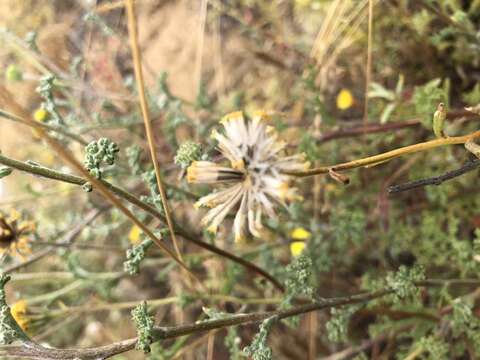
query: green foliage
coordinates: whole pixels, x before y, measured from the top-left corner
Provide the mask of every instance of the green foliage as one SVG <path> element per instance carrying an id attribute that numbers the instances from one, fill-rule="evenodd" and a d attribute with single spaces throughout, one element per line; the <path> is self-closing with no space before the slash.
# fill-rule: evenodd
<path id="1" fill-rule="evenodd" d="M 418 345 L 421 350 L 427 353 L 428 357 L 425 360 L 445 360 L 449 359 L 448 354 L 448 346 L 445 342 L 438 338 L 434 336 L 429 336 L 421 338 L 418 342 Z"/>
<path id="2" fill-rule="evenodd" d="M 142 173 L 141 158 L 141 152 L 142 152 L 141 148 L 137 145 L 131 145 L 133 146 L 129 146 L 126 150 L 127 161 L 132 173 L 132 175 L 139 175 Z"/>
<path id="3" fill-rule="evenodd" d="M 139 244 L 127 250 L 126 255 L 127 259 L 124 263 L 124 271 L 131 275 L 135 275 L 139 273 L 140 269 L 140 265 L 141 261 L 145 258 L 147 250 L 153 245 L 153 241 L 150 239 L 146 239 Z"/>
<path id="4" fill-rule="evenodd" d="M 290 306 L 293 299 L 298 296 L 306 296 L 311 298 L 315 296 L 315 288 L 311 285 L 311 279 L 313 263 L 310 257 L 307 254 L 303 253 L 292 260 L 290 264 L 286 268 L 286 279 L 285 283 L 286 291 L 281 306 L 286 307 Z"/>
<path id="5" fill-rule="evenodd" d="M 200 109 L 211 110 L 212 108 L 212 102 L 208 95 L 206 85 L 204 81 L 201 81 L 200 84 L 197 95 L 195 105 L 196 109 Z"/>
<path id="6" fill-rule="evenodd" d="M 57 88 L 55 76 L 51 75 L 46 75 L 40 79 L 39 84 L 36 90 L 44 100 L 41 106 L 44 109 L 50 114 L 48 121 L 50 121 L 56 125 L 66 125 L 62 117 L 58 111 L 55 101 L 53 92 Z"/>
<path id="7" fill-rule="evenodd" d="M 462 298 L 458 298 L 451 302 L 452 308 L 451 324 L 453 336 L 460 339 L 463 334 L 470 341 L 477 355 L 480 354 L 480 319 L 474 315 L 472 310 L 473 304 Z"/>
<path id="8" fill-rule="evenodd" d="M 7 345 L 18 339 L 21 340 L 28 340 L 28 337 L 26 335 L 18 325 L 14 319 L 11 314 L 10 307 L 6 304 L 5 284 L 10 280 L 10 276 L 5 274 L 0 274 L 0 345 Z"/>
<path id="9" fill-rule="evenodd" d="M 39 52 L 38 46 L 37 45 L 37 41 L 38 33 L 35 31 L 30 31 L 26 33 L 25 37 L 25 41 L 28 47 L 34 51 L 35 52 Z"/>
<path id="10" fill-rule="evenodd" d="M 259 331 L 255 336 L 251 344 L 243 349 L 243 352 L 254 360 L 272 360 L 272 351 L 268 345 L 267 341 L 270 330 L 273 324 L 277 321 L 277 317 L 272 317 L 263 321 L 260 326 Z"/>
<path id="11" fill-rule="evenodd" d="M 366 220 L 363 210 L 360 208 L 351 208 L 344 206 L 338 208 L 336 212 L 331 215 L 331 222 L 337 225 L 333 234 L 335 241 L 335 246 L 340 249 L 344 248 L 349 244 L 360 244 L 364 239 Z"/>
<path id="12" fill-rule="evenodd" d="M 153 334 L 154 318 L 148 314 L 147 307 L 147 303 L 148 302 L 144 301 L 133 309 L 131 313 L 134 322 L 137 330 L 137 334 L 138 338 L 135 348 L 144 352 L 145 353 L 149 353 L 151 350 L 150 346 L 153 340 Z"/>
<path id="13" fill-rule="evenodd" d="M 0 277 L 0 345 L 7 345 L 13 342 L 17 338 L 17 334 L 16 327 L 12 325 L 15 323 L 15 322 L 11 316 L 9 307 L 6 302 L 6 297 L 4 288 L 6 283 L 10 280 L 10 276 L 2 274 Z"/>
<path id="14" fill-rule="evenodd" d="M 163 112 L 166 120 L 164 123 L 163 128 L 167 141 L 173 148 L 177 148 L 176 129 L 180 126 L 191 122 L 188 116 L 184 113 L 182 100 L 172 95 L 167 83 L 167 73 L 163 72 L 160 76 L 158 82 L 158 95 L 156 103 L 159 110 Z"/>
<path id="15" fill-rule="evenodd" d="M 232 263 L 225 265 L 227 266 L 225 274 L 225 278 L 221 289 L 221 293 L 226 294 L 230 294 L 233 292 L 235 285 L 241 282 L 244 276 L 245 272 L 244 268 L 237 264 L 232 262 Z"/>
<path id="16" fill-rule="evenodd" d="M 191 141 L 187 141 L 182 143 L 178 149 L 175 157 L 174 158 L 174 162 L 179 165 L 184 169 L 188 167 L 194 161 L 200 160 L 202 153 L 202 148 L 200 144 Z"/>
<path id="17" fill-rule="evenodd" d="M 300 140 L 298 147 L 299 152 L 305 153 L 307 160 L 312 162 L 319 159 L 321 154 L 320 150 L 316 143 L 316 139 L 314 137 L 311 133 L 312 132 L 304 132 Z"/>
<path id="18" fill-rule="evenodd" d="M 397 272 L 393 273 L 394 272 L 389 273 L 386 278 L 386 282 L 388 287 L 394 290 L 397 301 L 414 298 L 419 295 L 419 289 L 414 283 L 425 279 L 425 274 L 423 266 L 415 266 L 411 268 L 408 268 L 402 265 Z"/>
<path id="19" fill-rule="evenodd" d="M 439 103 L 445 103 L 448 108 L 449 100 L 449 81 L 445 80 L 443 86 L 441 84 L 442 80 L 438 78 L 432 80 L 421 86 L 416 86 L 413 97 L 416 113 L 421 116 L 423 125 L 427 128 L 431 128 L 431 120 L 433 115 L 436 110 Z"/>
<path id="20" fill-rule="evenodd" d="M 331 316 L 330 320 L 326 323 L 326 327 L 329 340 L 333 342 L 346 342 L 347 340 L 348 326 L 351 316 L 357 309 L 354 305 L 349 307 L 339 308 L 332 308 L 330 312 Z"/>
<path id="21" fill-rule="evenodd" d="M 468 105 L 472 105 L 472 106 L 480 104 L 480 82 L 477 82 L 470 92 L 467 92 L 463 94 L 462 98 Z"/>
<path id="22" fill-rule="evenodd" d="M 103 162 L 108 165 L 112 165 L 115 163 L 119 149 L 118 145 L 114 142 L 107 138 L 101 138 L 97 141 L 93 141 L 88 144 L 85 148 L 85 152 L 84 163 L 86 169 L 94 176 L 98 179 L 102 179 L 102 176 L 104 171 L 100 166 Z"/>
<path id="23" fill-rule="evenodd" d="M 370 89 L 368 93 L 368 98 L 375 98 L 382 99 L 386 104 L 382 111 L 380 119 L 380 123 L 386 123 L 399 105 L 403 102 L 404 80 L 404 76 L 400 74 L 396 85 L 395 90 L 390 90 L 386 88 L 382 85 L 374 82 L 370 84 Z"/>
<path id="24" fill-rule="evenodd" d="M 232 327 L 228 328 L 227 336 L 225 338 L 224 343 L 227 348 L 229 351 L 229 359 L 232 360 L 240 360 L 242 357 L 242 352 L 240 348 L 241 340 L 239 336 L 238 337 L 238 332 L 236 327 Z"/>
<path id="25" fill-rule="evenodd" d="M 92 23 L 99 27 L 105 36 L 111 36 L 115 34 L 115 31 L 109 26 L 105 20 L 94 11 L 88 11 L 83 17 L 83 21 Z"/>

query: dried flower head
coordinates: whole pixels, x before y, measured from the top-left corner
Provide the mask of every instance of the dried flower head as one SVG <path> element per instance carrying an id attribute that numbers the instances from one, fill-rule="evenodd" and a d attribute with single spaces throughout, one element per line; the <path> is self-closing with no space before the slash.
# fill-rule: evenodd
<path id="1" fill-rule="evenodd" d="M 0 257 L 9 255 L 10 256 L 19 258 L 23 260 L 25 256 L 31 253 L 31 250 L 29 245 L 30 239 L 28 235 L 32 234 L 35 229 L 35 224 L 31 221 L 22 220 L 20 215 L 16 210 L 12 209 L 9 215 L 0 212 Z"/>
<path id="2" fill-rule="evenodd" d="M 231 210 L 239 204 L 233 225 L 236 241 L 243 241 L 249 233 L 259 238 L 262 227 L 261 219 L 264 212 L 271 217 L 275 217 L 274 204 L 277 203 L 285 205 L 286 201 L 301 199 L 296 188 L 290 186 L 291 177 L 284 173 L 308 169 L 310 163 L 305 161 L 304 154 L 289 155 L 285 154 L 286 143 L 280 140 L 277 133 L 273 127 L 267 125 L 269 117 L 265 112 L 260 111 L 255 113 L 251 119 L 245 119 L 242 112 L 235 112 L 227 115 L 220 121 L 225 130 L 223 134 L 214 130 L 211 135 L 218 143 L 218 150 L 230 161 L 230 166 L 222 166 L 210 161 L 195 161 L 187 170 L 187 180 L 191 183 L 229 183 L 231 186 L 203 197 L 196 203 L 196 207 L 206 206 L 211 208 L 201 222 L 208 227 L 208 231 L 215 233 L 219 225 Z"/>

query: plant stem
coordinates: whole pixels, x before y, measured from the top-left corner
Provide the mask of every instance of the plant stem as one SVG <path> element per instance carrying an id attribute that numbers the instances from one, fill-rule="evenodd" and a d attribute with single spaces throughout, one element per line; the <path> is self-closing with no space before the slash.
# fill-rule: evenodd
<path id="1" fill-rule="evenodd" d="M 187 240 L 211 252 L 235 262 L 249 270 L 262 276 L 274 285 L 278 290 L 283 291 L 283 286 L 280 282 L 267 272 L 256 265 L 240 257 L 230 253 L 211 244 L 201 241 L 195 235 L 190 233 L 183 227 L 174 222 L 175 232 Z M 77 176 L 60 172 L 41 166 L 30 164 L 10 158 L 0 154 L 0 163 L 7 166 L 39 176 L 81 186 L 88 182 L 87 180 Z M 99 180 L 105 187 L 113 193 L 144 210 L 164 223 L 165 223 L 165 217 L 156 208 L 149 204 L 142 201 L 134 195 L 127 191 L 108 182 L 103 180 Z"/>
<path id="2" fill-rule="evenodd" d="M 389 186 L 388 191 L 389 194 L 393 194 L 431 185 L 440 185 L 444 182 L 455 178 L 463 175 L 476 169 L 480 166 L 480 159 L 474 159 L 473 161 L 469 161 L 461 167 L 457 169 L 448 172 L 441 175 L 429 178 L 417 180 L 401 184 Z"/>
<path id="3" fill-rule="evenodd" d="M 310 303 L 295 306 L 288 309 L 278 309 L 273 311 L 234 315 L 225 318 L 169 327 L 154 327 L 153 342 L 179 337 L 195 333 L 239 325 L 255 324 L 274 316 L 283 319 L 319 310 L 352 304 L 363 303 L 394 293 L 392 289 L 386 288 L 382 290 L 357 294 L 348 296 L 325 299 Z M 37 359 L 59 359 L 66 360 L 80 358 L 85 360 L 92 359 L 105 359 L 133 349 L 137 341 L 137 337 L 130 339 L 95 348 L 62 349 L 46 348 L 34 343 L 29 343 L 18 346 L 8 346 L 0 347 L 0 355 L 22 356 Z M 441 286 L 446 284 L 479 285 L 480 279 L 428 279 L 415 284 L 422 287 Z"/>
<path id="4" fill-rule="evenodd" d="M 480 130 L 463 136 L 448 137 L 437 139 L 403 147 L 372 156 L 347 162 L 329 166 L 324 166 L 304 171 L 294 172 L 285 172 L 290 175 L 300 177 L 304 177 L 328 173 L 331 170 L 337 171 L 346 170 L 378 164 L 389 161 L 397 157 L 408 154 L 430 150 L 438 147 L 459 144 L 464 144 L 468 141 L 480 137 Z"/>
<path id="5" fill-rule="evenodd" d="M 38 123 L 39 126 L 47 130 L 55 132 L 63 135 L 75 141 L 84 146 L 85 146 L 89 143 L 80 136 L 69 131 L 60 126 L 56 126 L 42 123 Z M 23 119 L 22 118 L 4 111 L 0 109 L 0 117 L 19 123 L 30 126 L 27 120 Z"/>
<path id="6" fill-rule="evenodd" d="M 162 181 L 159 162 L 157 156 L 155 142 L 153 134 L 153 130 L 149 114 L 145 92 L 144 80 L 141 62 L 141 55 L 138 43 L 137 24 L 135 9 L 135 5 L 133 0 L 125 0 L 128 20 L 128 30 L 130 38 L 134 69 L 138 92 L 141 110 L 144 122 L 150 153 L 154 167 L 158 187 L 160 194 L 168 228 L 170 232 L 175 250 L 178 257 L 182 262 L 183 260 L 175 234 L 173 222 L 170 214 L 171 212 L 169 205 L 167 196 Z M 198 281 L 193 273 L 186 269 L 191 276 Z"/>

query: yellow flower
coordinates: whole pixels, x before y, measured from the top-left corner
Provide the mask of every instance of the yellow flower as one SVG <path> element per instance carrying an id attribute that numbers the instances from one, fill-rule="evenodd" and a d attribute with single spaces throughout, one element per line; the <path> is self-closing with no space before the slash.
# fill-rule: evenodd
<path id="1" fill-rule="evenodd" d="M 350 108 L 353 104 L 354 103 L 354 99 L 352 93 L 347 89 L 342 89 L 337 96 L 336 101 L 337 108 L 341 110 L 345 110 Z"/>
<path id="2" fill-rule="evenodd" d="M 34 119 L 38 122 L 44 122 L 48 117 L 48 112 L 43 108 L 38 108 L 34 113 Z"/>
<path id="3" fill-rule="evenodd" d="M 130 230 L 128 238 L 131 244 L 134 245 L 138 244 L 141 241 L 140 236 L 142 232 L 140 228 L 136 225 L 135 225 L 133 226 L 132 226 L 131 230 Z"/>
<path id="4" fill-rule="evenodd" d="M 290 251 L 292 255 L 292 256 L 297 257 L 302 253 L 306 245 L 304 241 L 295 241 L 290 244 Z"/>
<path id="5" fill-rule="evenodd" d="M 310 238 L 311 237 L 311 233 L 305 229 L 300 227 L 297 227 L 292 231 L 290 235 L 293 239 L 298 240 L 306 240 Z"/>
<path id="6" fill-rule="evenodd" d="M 11 314 L 19 326 L 25 331 L 28 329 L 29 321 L 27 314 L 27 304 L 25 300 L 19 300 L 11 306 Z"/>

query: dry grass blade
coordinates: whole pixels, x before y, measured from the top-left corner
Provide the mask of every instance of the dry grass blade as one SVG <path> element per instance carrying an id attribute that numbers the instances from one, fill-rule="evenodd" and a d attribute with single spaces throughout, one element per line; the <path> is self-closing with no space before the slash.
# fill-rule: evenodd
<path id="1" fill-rule="evenodd" d="M 96 178 L 91 175 L 75 158 L 68 150 L 56 140 L 49 135 L 42 126 L 33 120 L 28 112 L 15 101 L 13 95 L 4 86 L 0 86 L 0 103 L 11 111 L 15 115 L 26 120 L 37 132 L 40 137 L 45 140 L 50 147 L 65 161 L 85 177 L 112 205 L 116 207 L 146 234 L 158 246 L 169 256 L 173 259 L 183 268 L 189 271 L 184 262 L 180 259 L 159 239 L 127 208 Z"/>
<path id="2" fill-rule="evenodd" d="M 363 122 L 365 127 L 368 120 L 368 104 L 369 106 L 368 97 L 368 92 L 370 85 L 371 80 L 372 64 L 372 55 L 373 21 L 373 0 L 369 0 L 368 15 L 368 34 L 367 57 L 366 71 L 365 92 L 364 113 Z"/>
<path id="3" fill-rule="evenodd" d="M 141 56 L 138 42 L 137 23 L 135 9 L 133 0 L 126 0 L 129 33 L 135 74 L 139 96 L 140 105 L 144 122 L 148 142 L 151 156 L 155 171 L 157 183 L 159 190 L 169 230 L 178 258 L 182 259 L 181 253 L 178 244 L 175 233 L 167 196 L 162 182 L 159 162 L 156 153 L 155 141 L 153 134 L 153 130 L 150 119 L 148 109 L 145 93 L 143 73 L 141 63 Z"/>

